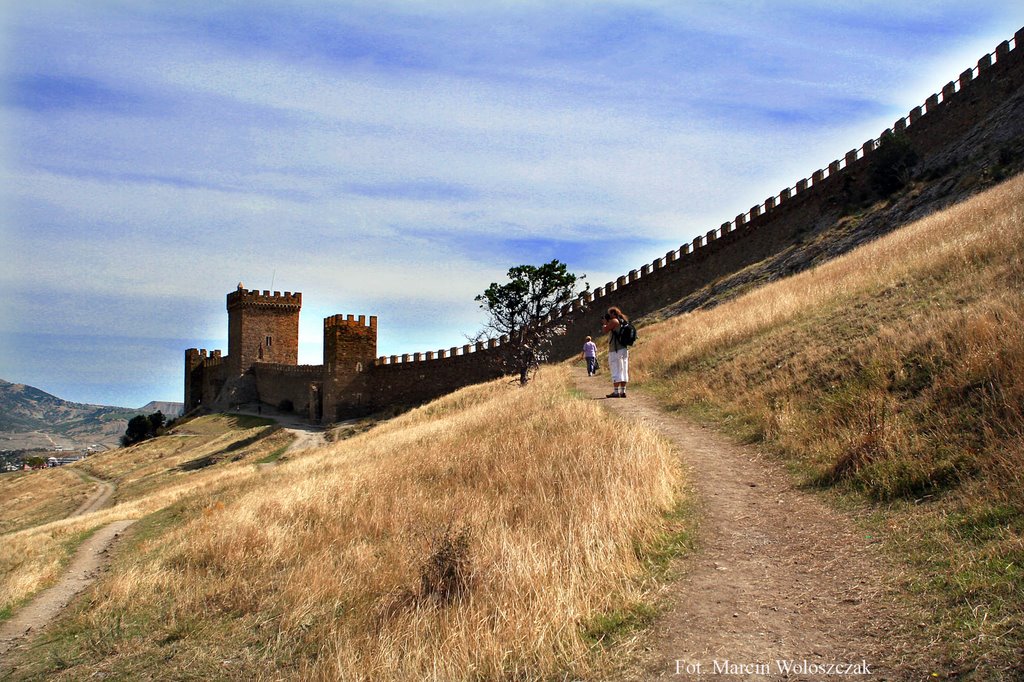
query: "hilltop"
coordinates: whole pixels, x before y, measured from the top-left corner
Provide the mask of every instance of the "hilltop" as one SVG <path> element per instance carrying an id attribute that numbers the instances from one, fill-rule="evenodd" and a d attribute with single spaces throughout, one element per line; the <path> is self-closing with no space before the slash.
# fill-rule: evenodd
<path id="1" fill-rule="evenodd" d="M 148 414 L 159 410 L 169 417 L 174 417 L 181 413 L 182 403 L 154 401 L 138 409 L 78 403 L 67 401 L 32 386 L 0 380 L 0 447 L 11 450 L 20 449 L 51 448 L 57 445 L 72 448 L 84 448 L 95 443 L 115 448 L 119 438 L 124 432 L 129 419 L 138 414 Z"/>

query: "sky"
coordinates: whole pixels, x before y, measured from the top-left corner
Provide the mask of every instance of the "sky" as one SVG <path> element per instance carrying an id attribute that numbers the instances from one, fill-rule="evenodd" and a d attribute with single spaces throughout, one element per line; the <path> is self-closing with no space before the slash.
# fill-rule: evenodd
<path id="1" fill-rule="evenodd" d="M 237 287 L 303 292 L 299 363 L 322 362 L 322 318 L 335 313 L 378 315 L 378 354 L 414 353 L 462 345 L 485 324 L 474 297 L 516 265 L 559 259 L 596 288 L 685 244 L 873 138 L 1024 25 L 1024 4 L 1017 0 L 898 3 L 887 1 L 653 2 L 347 2 L 33 1 L 0 5 L 0 229 L 0 379 L 32 385 L 71 401 L 138 407 L 151 400 L 182 400 L 185 348 L 227 349 L 226 294 Z"/>

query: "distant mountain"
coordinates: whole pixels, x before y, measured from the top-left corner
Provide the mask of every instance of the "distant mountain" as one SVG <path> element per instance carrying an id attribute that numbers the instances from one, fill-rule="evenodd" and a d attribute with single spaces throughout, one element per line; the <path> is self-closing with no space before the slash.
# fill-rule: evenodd
<path id="1" fill-rule="evenodd" d="M 69 402 L 34 387 L 0 380 L 0 448 L 9 449 L 62 446 L 67 447 L 86 447 L 94 443 L 114 447 L 124 432 L 129 419 L 138 414 L 148 414 L 160 410 L 170 418 L 180 415 L 182 403 L 153 401 L 138 409 Z"/>
<path id="2" fill-rule="evenodd" d="M 137 411 L 148 415 L 158 411 L 162 412 L 168 419 L 180 416 L 184 407 L 182 402 L 158 401 L 151 401 L 137 410 Z"/>

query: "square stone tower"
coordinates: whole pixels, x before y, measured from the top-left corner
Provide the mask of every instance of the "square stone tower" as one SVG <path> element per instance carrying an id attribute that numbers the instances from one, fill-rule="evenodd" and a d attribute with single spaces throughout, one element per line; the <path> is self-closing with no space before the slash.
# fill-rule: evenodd
<path id="1" fill-rule="evenodd" d="M 353 413 L 366 409 L 371 396 L 367 395 L 370 372 L 376 357 L 377 327 L 377 317 L 335 315 L 324 319 L 323 416 L 329 422 L 340 417 L 339 409 L 345 409 Z"/>
<path id="2" fill-rule="evenodd" d="M 247 291 L 240 282 L 237 290 L 228 294 L 226 302 L 229 322 L 228 357 L 227 356 L 228 376 L 237 376 L 243 374 L 255 363 L 259 362 L 297 365 L 299 315 L 301 307 L 301 293 L 260 291 L 256 290 Z"/>

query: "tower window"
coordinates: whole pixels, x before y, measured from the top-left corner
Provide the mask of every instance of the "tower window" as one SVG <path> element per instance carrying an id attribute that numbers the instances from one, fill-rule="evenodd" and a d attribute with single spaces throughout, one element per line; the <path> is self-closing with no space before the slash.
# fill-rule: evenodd
<path id="1" fill-rule="evenodd" d="M 272 343 L 272 337 L 270 336 L 266 336 L 265 344 L 267 348 L 271 347 Z"/>

